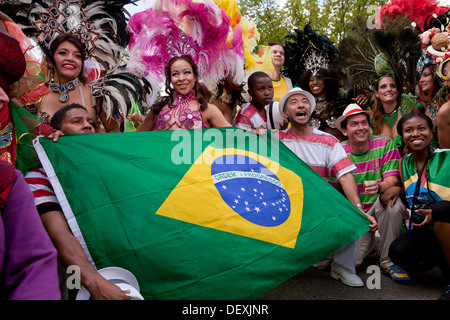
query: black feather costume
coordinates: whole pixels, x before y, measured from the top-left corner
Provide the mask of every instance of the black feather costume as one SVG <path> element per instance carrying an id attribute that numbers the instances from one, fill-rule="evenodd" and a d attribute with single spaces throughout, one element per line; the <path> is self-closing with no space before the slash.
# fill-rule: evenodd
<path id="1" fill-rule="evenodd" d="M 126 30 L 129 13 L 124 9 L 124 5 L 133 4 L 137 0 L 60 0 L 56 1 L 50 0 L 23 0 L 21 1 L 10 1 L 1 9 L 13 16 L 15 21 L 22 29 L 24 34 L 38 42 L 44 53 L 52 64 L 56 65 L 49 49 L 50 45 L 55 38 L 62 34 L 68 34 L 73 35 L 81 40 L 87 56 L 106 68 L 106 72 L 104 76 L 90 83 L 92 94 L 100 104 L 107 117 L 125 117 L 131 109 L 133 99 L 142 109 L 146 104 L 146 95 L 150 93 L 151 87 L 148 81 L 125 72 L 123 67 L 126 63 L 126 47 L 129 41 L 129 35 Z"/>

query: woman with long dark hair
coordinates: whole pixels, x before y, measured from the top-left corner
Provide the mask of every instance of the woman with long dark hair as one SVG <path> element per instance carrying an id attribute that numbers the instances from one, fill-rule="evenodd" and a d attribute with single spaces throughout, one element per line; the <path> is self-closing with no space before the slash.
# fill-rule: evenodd
<path id="1" fill-rule="evenodd" d="M 436 115 L 438 110 L 443 103 L 445 103 L 444 99 L 441 95 L 440 91 L 441 87 L 436 71 L 436 65 L 430 64 L 425 66 L 420 74 L 418 82 L 418 103 L 420 104 L 420 108 L 418 104 L 418 110 L 424 113 L 431 118 L 434 124 L 434 128 L 436 125 Z"/>
<path id="2" fill-rule="evenodd" d="M 316 107 L 311 117 L 310 125 L 315 128 L 331 134 L 341 141 L 345 139 L 341 132 L 337 129 L 336 124 L 337 118 L 342 115 L 343 110 L 352 102 L 356 102 L 362 106 L 363 106 L 368 102 L 368 98 L 363 93 L 354 98 L 343 98 L 339 96 L 340 84 L 340 80 L 338 75 L 333 71 L 323 69 L 319 69 L 315 75 L 311 70 L 306 71 L 299 79 L 299 86 L 314 95 L 316 102 Z"/>
<path id="3" fill-rule="evenodd" d="M 341 141 L 345 139 L 342 134 L 337 128 L 335 124 L 336 120 L 342 113 L 344 107 L 338 110 L 334 104 L 336 98 L 339 90 L 338 78 L 328 70 L 324 69 L 320 69 L 315 75 L 311 70 L 306 71 L 300 78 L 299 83 L 300 88 L 303 88 L 314 95 L 316 102 L 316 107 L 311 116 L 310 124 L 313 127 L 333 135 Z"/>
<path id="4" fill-rule="evenodd" d="M 70 103 L 78 103 L 85 107 L 92 119 L 97 119 L 97 123 L 101 120 L 106 132 L 119 131 L 118 122 L 111 119 L 107 119 L 105 114 L 95 100 L 91 90 L 84 75 L 83 64 L 87 57 L 81 41 L 75 36 L 68 34 L 60 34 L 51 44 L 46 59 L 49 72 L 49 80 L 47 85 L 51 91 L 43 97 L 37 108 L 37 114 L 45 123 L 49 123 L 53 114 L 64 106 Z"/>
<path id="5" fill-rule="evenodd" d="M 397 135 L 396 125 L 405 112 L 401 107 L 401 99 L 403 90 L 398 81 L 395 80 L 393 76 L 388 74 L 380 78 L 376 83 L 375 89 L 376 89 L 372 98 L 373 106 L 372 110 L 373 112 L 373 134 L 387 136 L 394 140 Z"/>
<path id="6" fill-rule="evenodd" d="M 162 97 L 155 102 L 137 131 L 167 130 L 182 129 L 188 129 L 231 126 L 222 113 L 215 105 L 208 104 L 202 93 L 199 83 L 198 69 L 190 56 L 186 55 L 172 58 L 168 63 L 165 69 L 165 90 L 167 96 Z"/>

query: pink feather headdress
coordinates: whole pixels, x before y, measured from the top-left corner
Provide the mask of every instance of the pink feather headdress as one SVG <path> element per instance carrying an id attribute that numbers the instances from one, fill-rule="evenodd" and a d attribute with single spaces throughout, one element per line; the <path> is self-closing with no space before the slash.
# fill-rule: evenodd
<path id="1" fill-rule="evenodd" d="M 423 29 L 424 23 L 427 17 L 434 14 L 439 15 L 449 10 L 450 8 L 444 6 L 440 6 L 438 0 L 391 0 L 390 2 L 382 6 L 377 14 L 376 23 L 381 26 L 383 25 L 383 18 L 394 18 L 397 16 L 407 16 L 410 22 L 415 22 L 419 27 L 419 28 Z"/>
<path id="2" fill-rule="evenodd" d="M 130 50 L 130 58 L 127 65 L 127 70 L 133 74 L 146 77 L 149 82 L 156 87 L 164 82 L 164 69 L 170 59 L 176 56 L 189 55 L 198 66 L 199 76 L 204 85 L 210 90 L 216 87 L 219 80 L 230 74 L 234 77 L 244 77 L 244 48 L 241 31 L 232 30 L 229 19 L 224 10 L 219 8 L 212 0 L 157 0 L 154 7 L 138 13 L 130 18 L 128 26 L 131 37 L 129 46 Z"/>

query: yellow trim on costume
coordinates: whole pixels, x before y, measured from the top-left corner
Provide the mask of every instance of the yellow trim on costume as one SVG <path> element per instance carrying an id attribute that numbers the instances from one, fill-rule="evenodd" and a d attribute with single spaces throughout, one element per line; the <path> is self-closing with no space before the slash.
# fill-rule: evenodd
<path id="1" fill-rule="evenodd" d="M 441 79 L 445 81 L 445 80 L 449 80 L 449 77 L 447 77 L 442 73 L 443 69 L 443 67 L 446 63 L 450 61 L 450 58 L 448 58 L 442 62 L 439 66 L 437 73 L 437 74 Z"/>
<path id="2" fill-rule="evenodd" d="M 8 152 L 4 152 L 0 157 L 1 160 L 6 161 L 12 165 L 13 165 L 12 160 L 11 154 Z"/>
<path id="3" fill-rule="evenodd" d="M 8 147 L 11 146 L 12 142 L 12 124 L 10 121 L 5 127 L 5 128 L 0 131 L 0 137 L 1 141 L 5 141 L 5 143 L 3 146 L 1 143 L 0 148 L 1 149 L 3 149 Z M 3 135 L 6 133 L 7 133 L 7 135 Z"/>

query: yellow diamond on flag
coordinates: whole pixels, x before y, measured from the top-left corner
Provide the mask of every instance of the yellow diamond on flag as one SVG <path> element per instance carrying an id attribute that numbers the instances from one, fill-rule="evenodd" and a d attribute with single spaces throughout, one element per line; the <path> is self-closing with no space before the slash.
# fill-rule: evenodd
<path id="1" fill-rule="evenodd" d="M 267 242 L 294 249 L 301 226 L 303 207 L 303 186 L 301 178 L 290 170 L 283 167 L 278 163 L 252 152 L 231 148 L 219 149 L 209 146 L 202 153 L 173 190 L 158 210 L 156 214 L 186 222 Z"/>

